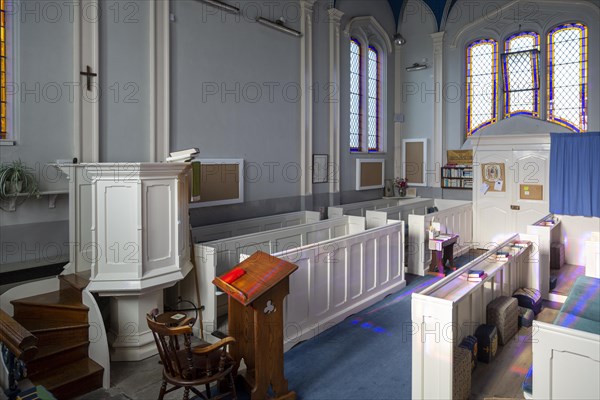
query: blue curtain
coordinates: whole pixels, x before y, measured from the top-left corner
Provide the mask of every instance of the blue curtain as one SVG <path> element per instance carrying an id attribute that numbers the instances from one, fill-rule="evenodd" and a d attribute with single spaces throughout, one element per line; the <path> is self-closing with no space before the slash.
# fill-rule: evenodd
<path id="1" fill-rule="evenodd" d="M 600 132 L 589 132 L 585 133 L 551 133 L 550 165 L 550 211 L 557 214 L 581 216 L 591 216 L 600 217 Z"/>

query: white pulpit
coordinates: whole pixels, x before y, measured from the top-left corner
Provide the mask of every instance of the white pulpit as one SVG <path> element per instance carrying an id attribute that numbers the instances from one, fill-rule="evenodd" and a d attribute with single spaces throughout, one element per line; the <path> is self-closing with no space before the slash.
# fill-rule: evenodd
<path id="1" fill-rule="evenodd" d="M 156 353 L 155 343 L 146 323 L 145 314 L 154 308 L 163 309 L 163 289 L 171 286 L 185 277 L 192 267 L 190 259 L 189 234 L 190 165 L 182 163 L 95 163 L 63 165 L 59 166 L 70 178 L 70 262 L 65 269 L 65 273 L 90 272 L 90 282 L 88 290 L 102 296 L 111 296 L 109 340 L 112 361 L 138 361 Z"/>

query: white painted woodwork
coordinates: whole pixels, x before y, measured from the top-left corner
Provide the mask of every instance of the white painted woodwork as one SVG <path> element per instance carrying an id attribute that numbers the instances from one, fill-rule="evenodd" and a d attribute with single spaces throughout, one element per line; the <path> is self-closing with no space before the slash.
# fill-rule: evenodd
<path id="1" fill-rule="evenodd" d="M 444 147 L 444 130 L 445 126 L 444 119 L 444 115 L 445 101 L 443 101 L 445 88 L 444 73 L 444 41 L 445 31 L 431 33 L 433 44 L 433 71 L 435 94 L 435 100 L 433 106 L 434 127 L 433 138 L 433 163 L 428 172 L 434 176 L 433 182 L 429 180 L 430 187 L 441 187 L 441 167 L 445 165 L 443 149 Z"/>
<path id="2" fill-rule="evenodd" d="M 597 278 L 600 278 L 600 232 L 592 232 L 590 240 L 586 241 L 585 246 L 585 275 Z"/>
<path id="3" fill-rule="evenodd" d="M 403 244 L 402 233 L 404 229 L 404 221 L 390 221 L 384 225 L 358 233 L 320 242 L 274 254 L 273 255 L 296 264 L 299 268 L 290 277 L 290 292 L 285 301 L 284 308 L 284 350 L 286 351 L 301 341 L 310 339 L 355 313 L 368 307 L 381 300 L 387 295 L 399 290 L 406 285 L 403 264 Z"/>
<path id="4" fill-rule="evenodd" d="M 104 368 L 103 377 L 103 389 L 110 389 L 110 361 L 108 341 L 106 330 L 100 309 L 92 293 L 87 288 L 82 291 L 82 303 L 89 308 L 88 315 L 89 331 L 88 329 L 89 339 L 89 346 L 88 350 L 89 358 Z"/>
<path id="5" fill-rule="evenodd" d="M 550 137 L 545 134 L 507 134 L 499 136 L 483 136 L 473 139 L 474 155 L 474 186 L 473 190 L 474 224 L 474 237 L 479 247 L 486 248 L 498 242 L 503 237 L 514 232 L 526 232 L 527 226 L 549 214 L 549 159 Z M 489 190 L 486 194 L 481 193 L 482 177 L 481 165 L 486 163 L 503 163 L 505 167 L 504 191 L 496 192 Z M 532 185 L 543 185 L 543 200 L 521 200 L 519 191 L 521 184 Z M 520 208 L 519 210 L 511 209 L 511 205 Z"/>
<path id="6" fill-rule="evenodd" d="M 111 296 L 111 331 L 107 334 L 111 349 L 111 361 L 134 361 L 143 359 L 156 353 L 156 348 L 145 320 L 145 314 L 154 308 L 162 309 L 163 301 L 162 289 L 173 285 L 184 278 L 191 269 L 189 241 L 189 202 L 190 165 L 182 163 L 96 163 L 64 165 L 58 166 L 69 176 L 71 261 L 65 268 L 63 274 L 90 271 L 90 283 L 86 289 L 101 296 Z"/>
<path id="7" fill-rule="evenodd" d="M 551 273 L 550 272 L 550 256 L 552 244 L 557 243 L 561 243 L 561 222 L 552 214 L 550 214 L 533 224 L 527 226 L 527 234 L 538 235 L 538 242 L 539 244 L 538 251 L 533 255 L 538 257 L 539 270 L 539 276 L 540 280 L 535 287 L 539 289 L 543 299 L 549 299 L 549 281 Z M 544 221 L 550 220 L 552 219 L 556 220 L 556 224 L 552 226 L 547 226 L 543 225 Z M 562 302 L 559 297 L 554 299 Z"/>
<path id="8" fill-rule="evenodd" d="M 451 399 L 453 391 L 453 353 L 455 348 L 465 336 L 473 334 L 478 325 L 486 322 L 486 305 L 500 295 L 509 296 L 519 287 L 530 287 L 531 281 L 535 279 L 535 260 L 531 259 L 532 246 L 522 250 L 505 262 L 497 262 L 492 255 L 511 240 L 522 239 L 536 241 L 537 236 L 522 234 L 515 234 L 475 260 L 419 293 L 412 293 L 412 399 Z M 481 282 L 470 282 L 466 280 L 466 275 L 471 268 L 482 269 L 489 275 Z"/>
<path id="9" fill-rule="evenodd" d="M 407 272 L 413 274 L 423 276 L 428 269 L 431 261 L 431 252 L 428 247 L 428 230 L 432 220 L 441 224 L 441 233 L 451 233 L 459 235 L 458 241 L 454 246 L 454 256 L 456 257 L 461 255 L 468 251 L 472 244 L 473 238 L 473 219 L 472 202 L 452 200 L 435 199 L 434 204 L 439 211 L 427 214 L 419 213 L 412 213 L 407 216 L 408 224 L 408 233 L 406 254 L 407 262 Z M 384 211 L 387 209 L 383 209 L 379 211 Z"/>
<path id="10" fill-rule="evenodd" d="M 225 295 L 219 295 L 217 288 L 212 283 L 214 278 L 225 273 L 239 263 L 241 254 L 250 255 L 259 250 L 271 254 L 349 235 L 365 231 L 366 218 L 351 216 L 345 216 L 339 218 L 252 234 L 198 244 L 194 244 L 194 250 L 196 266 L 198 273 L 198 284 L 200 292 L 200 302 L 204 307 L 202 319 L 204 330 L 208 335 L 219 327 L 218 318 L 227 314 L 227 299 Z"/>
<path id="11" fill-rule="evenodd" d="M 340 193 L 340 170 L 338 166 L 340 165 L 340 91 L 336 90 L 332 96 L 332 100 L 329 104 L 329 148 L 330 158 L 329 162 L 332 167 L 329 174 L 329 180 L 330 204 L 334 204 L 336 194 Z M 332 7 L 328 10 L 329 24 L 329 84 L 334 88 L 340 88 L 340 22 L 344 13 Z"/>
<path id="12" fill-rule="evenodd" d="M 211 225 L 206 225 L 192 228 L 193 243 L 198 243 L 239 236 L 281 228 L 316 222 L 320 221 L 320 213 L 313 211 L 299 211 L 297 212 L 285 213 L 223 223 Z"/>
<path id="13" fill-rule="evenodd" d="M 366 216 L 366 210 L 376 210 L 404 204 L 411 204 L 417 202 L 421 202 L 425 199 L 419 198 L 410 199 L 390 198 L 383 198 L 363 202 L 351 203 L 328 207 L 328 217 L 333 218 L 345 215 Z"/>
<path id="14" fill-rule="evenodd" d="M 533 320 L 533 338 L 532 343 L 533 365 L 533 386 L 532 394 L 534 399 L 546 400 L 551 399 L 596 399 L 600 398 L 600 339 L 600 335 L 556 325 Z"/>

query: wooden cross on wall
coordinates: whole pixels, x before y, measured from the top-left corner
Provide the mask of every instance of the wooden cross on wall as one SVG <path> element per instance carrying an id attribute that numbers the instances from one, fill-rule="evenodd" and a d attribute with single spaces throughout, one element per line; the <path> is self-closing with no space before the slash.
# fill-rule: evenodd
<path id="1" fill-rule="evenodd" d="M 86 71 L 81 71 L 80 74 L 84 76 L 86 76 L 87 80 L 86 85 L 87 90 L 89 91 L 93 90 L 91 89 L 92 79 L 93 77 L 97 77 L 99 75 L 96 73 L 92 72 L 92 68 L 88 65 L 86 68 Z"/>

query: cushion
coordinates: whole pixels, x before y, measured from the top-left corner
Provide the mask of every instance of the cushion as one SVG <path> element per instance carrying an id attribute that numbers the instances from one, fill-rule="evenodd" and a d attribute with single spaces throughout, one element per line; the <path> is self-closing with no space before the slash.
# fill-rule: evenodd
<path id="1" fill-rule="evenodd" d="M 468 399 L 471 393 L 471 371 L 472 353 L 467 349 L 459 347 L 454 347 L 453 374 L 453 399 Z"/>
<path id="2" fill-rule="evenodd" d="M 592 333 L 600 335 L 600 321 L 596 321 L 581 317 L 571 314 L 560 311 L 553 323 L 556 325 L 578 330 Z"/>
<path id="3" fill-rule="evenodd" d="M 536 289 L 530 288 L 519 288 L 513 293 L 513 297 L 517 299 L 519 306 L 531 309 L 536 315 L 541 312 L 542 306 L 542 300 L 540 291 Z"/>
<path id="4" fill-rule="evenodd" d="M 484 324 L 479 326 L 476 330 L 474 334 L 478 341 L 478 360 L 486 363 L 490 363 L 495 358 L 497 350 L 498 344 L 498 338 L 496 326 Z"/>
<path id="5" fill-rule="evenodd" d="M 519 307 L 519 326 L 527 327 L 531 327 L 535 316 L 534 312 L 530 309 L 523 307 Z"/>
<path id="6" fill-rule="evenodd" d="M 486 308 L 486 324 L 496 326 L 498 334 L 499 343 L 502 345 L 506 344 L 518 331 L 518 310 L 517 299 L 505 296 L 500 296 L 488 304 Z"/>
<path id="7" fill-rule="evenodd" d="M 478 339 L 474 336 L 469 335 L 463 339 L 459 345 L 459 347 L 464 348 L 470 351 L 471 355 L 471 370 L 474 370 L 477 364 L 478 344 Z"/>
<path id="8" fill-rule="evenodd" d="M 573 314 L 579 317 L 594 321 L 600 321 L 600 279 L 586 276 L 579 276 L 572 287 L 566 300 L 561 309 L 561 313 Z"/>

